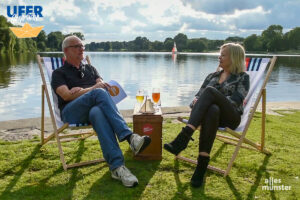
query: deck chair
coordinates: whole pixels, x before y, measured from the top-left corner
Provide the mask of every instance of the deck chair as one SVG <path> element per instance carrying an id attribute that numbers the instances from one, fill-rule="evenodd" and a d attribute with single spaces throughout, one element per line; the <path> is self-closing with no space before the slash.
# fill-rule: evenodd
<path id="1" fill-rule="evenodd" d="M 273 57 L 272 59 L 268 58 L 246 58 L 246 71 L 250 77 L 250 88 L 247 96 L 244 102 L 244 112 L 241 118 L 241 122 L 239 126 L 234 131 L 227 127 L 220 127 L 217 134 L 216 139 L 217 139 L 227 144 L 235 145 L 236 147 L 226 169 L 225 170 L 209 165 L 208 168 L 209 169 L 223 174 L 225 178 L 229 173 L 236 158 L 240 149 L 240 148 L 244 148 L 253 150 L 258 151 L 265 154 L 270 154 L 270 152 L 265 149 L 265 128 L 266 106 L 266 85 L 275 64 L 277 57 Z M 261 137 L 261 144 L 257 144 L 254 142 L 245 138 L 248 129 L 259 102 L 262 98 L 262 106 Z M 197 161 L 178 155 L 177 154 L 176 159 L 183 160 L 197 165 Z M 178 120 L 186 124 L 189 120 L 178 117 Z M 269 63 L 269 67 L 265 77 L 263 76 Z M 224 135 L 220 133 L 229 133 L 231 136 Z M 202 127 L 198 127 L 199 130 Z"/>
<path id="2" fill-rule="evenodd" d="M 42 101 L 41 124 L 41 145 L 48 143 L 52 143 L 56 141 L 51 140 L 55 138 L 58 146 L 60 157 L 64 171 L 70 168 L 77 167 L 92 164 L 105 161 L 104 159 L 100 159 L 78 163 L 71 164 L 67 164 L 65 160 L 63 149 L 61 143 L 66 142 L 85 139 L 96 134 L 94 131 L 90 132 L 63 134 L 63 131 L 68 128 L 69 129 L 80 129 L 93 128 L 87 124 L 72 124 L 64 123 L 61 119 L 60 111 L 58 107 L 58 99 L 56 93 L 53 91 L 51 86 L 49 86 L 52 93 L 53 101 L 51 102 L 48 88 L 46 80 L 44 75 L 44 71 L 46 71 L 49 83 L 51 82 L 52 72 L 56 69 L 62 66 L 64 62 L 64 58 L 54 57 L 40 57 L 40 55 L 37 55 L 37 59 L 39 67 L 42 80 Z M 49 109 L 52 124 L 54 132 L 47 137 L 44 136 L 45 111 L 45 95 Z M 88 55 L 83 61 L 84 62 L 90 64 Z M 44 63 L 44 68 L 42 67 Z"/>

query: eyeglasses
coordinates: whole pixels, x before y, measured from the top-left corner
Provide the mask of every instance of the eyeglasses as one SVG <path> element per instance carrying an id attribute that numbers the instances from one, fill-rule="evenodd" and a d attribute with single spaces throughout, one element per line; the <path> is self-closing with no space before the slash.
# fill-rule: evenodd
<path id="1" fill-rule="evenodd" d="M 67 47 L 72 47 L 78 49 L 83 49 L 84 51 L 85 48 L 86 47 L 81 44 L 77 44 L 79 45 L 73 45 L 66 47 L 69 48 Z"/>

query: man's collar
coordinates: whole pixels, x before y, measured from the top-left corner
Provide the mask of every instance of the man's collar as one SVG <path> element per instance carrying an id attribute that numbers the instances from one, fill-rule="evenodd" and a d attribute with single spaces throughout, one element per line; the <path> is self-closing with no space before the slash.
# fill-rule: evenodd
<path id="1" fill-rule="evenodd" d="M 67 67 L 73 67 L 77 69 L 77 67 L 71 64 L 66 60 L 65 59 L 64 65 Z M 83 64 L 84 63 L 80 62 L 79 69 L 82 68 Z"/>

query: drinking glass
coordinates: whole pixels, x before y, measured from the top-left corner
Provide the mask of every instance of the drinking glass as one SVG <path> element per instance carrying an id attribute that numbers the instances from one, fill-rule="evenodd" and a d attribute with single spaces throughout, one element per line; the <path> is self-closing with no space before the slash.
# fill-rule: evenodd
<path id="1" fill-rule="evenodd" d="M 152 91 L 152 98 L 155 106 L 157 107 L 160 100 L 160 89 L 158 88 L 153 88 Z"/>
<path id="2" fill-rule="evenodd" d="M 139 104 L 141 104 L 143 102 L 144 98 L 144 90 L 143 89 L 139 89 L 136 94 L 136 99 Z"/>

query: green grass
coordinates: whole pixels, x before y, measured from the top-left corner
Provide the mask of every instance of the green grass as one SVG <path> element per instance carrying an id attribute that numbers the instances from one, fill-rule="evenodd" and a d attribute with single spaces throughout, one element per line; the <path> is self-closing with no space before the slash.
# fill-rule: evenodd
<path id="1" fill-rule="evenodd" d="M 112 179 L 107 165 L 103 163 L 64 171 L 59 160 L 57 145 L 53 144 L 40 147 L 37 139 L 29 141 L 15 142 L 0 141 L 0 199 L 30 199 L 34 200 L 41 199 L 143 199 L 275 199 L 295 199 L 300 198 L 300 128 L 300 112 L 289 114 L 282 112 L 283 116 L 267 116 L 266 133 L 266 146 L 273 154 L 269 156 L 250 150 L 241 149 L 230 174 L 227 178 L 208 170 L 205 187 L 198 189 L 192 188 L 189 182 L 195 166 L 181 161 L 176 161 L 172 155 L 163 151 L 163 161 L 138 161 L 134 160 L 126 142 L 120 144 L 125 156 L 126 166 L 139 178 L 139 185 L 134 188 L 124 188 L 120 182 Z M 65 155 L 68 162 L 77 162 L 81 160 L 93 159 L 100 155 L 99 144 L 97 140 L 87 140 L 83 142 L 75 142 L 64 144 Z M 211 164 L 224 168 L 234 150 L 233 146 L 216 141 L 213 148 Z M 163 127 L 163 143 L 171 141 L 180 130 L 181 124 L 171 123 L 171 120 L 165 120 Z M 270 191 L 262 190 L 262 186 L 266 185 L 265 180 L 270 178 L 281 179 L 281 185 L 291 186 L 291 190 L 285 191 Z M 261 115 L 256 113 L 247 135 L 249 139 L 259 140 Z M 182 154 L 196 159 L 197 152 L 199 131 L 194 136 L 195 141 L 190 143 L 188 148 Z"/>

